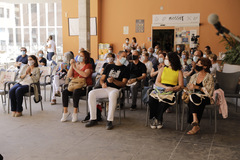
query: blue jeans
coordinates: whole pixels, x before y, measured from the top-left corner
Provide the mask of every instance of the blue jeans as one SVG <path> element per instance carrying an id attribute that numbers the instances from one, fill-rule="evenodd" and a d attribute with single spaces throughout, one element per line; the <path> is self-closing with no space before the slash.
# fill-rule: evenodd
<path id="1" fill-rule="evenodd" d="M 51 61 L 54 54 L 54 52 L 47 52 L 47 60 Z"/>
<path id="2" fill-rule="evenodd" d="M 22 112 L 23 110 L 22 104 L 23 102 L 23 98 L 24 94 L 28 92 L 29 90 L 29 85 L 22 85 L 18 83 L 16 84 L 11 88 L 9 92 L 9 96 L 11 100 L 11 111 L 18 112 Z"/>

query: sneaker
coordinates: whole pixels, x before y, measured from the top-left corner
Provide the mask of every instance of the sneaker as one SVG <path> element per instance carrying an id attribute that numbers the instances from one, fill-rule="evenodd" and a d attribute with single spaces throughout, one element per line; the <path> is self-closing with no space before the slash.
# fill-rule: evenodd
<path id="1" fill-rule="evenodd" d="M 157 129 L 161 129 L 163 126 L 162 122 L 160 121 L 158 121 L 156 125 Z"/>
<path id="2" fill-rule="evenodd" d="M 56 99 L 54 99 L 51 101 L 51 105 L 55 105 L 56 103 Z"/>
<path id="3" fill-rule="evenodd" d="M 78 114 L 77 113 L 73 113 L 72 116 L 72 122 L 77 122 L 78 118 Z"/>
<path id="4" fill-rule="evenodd" d="M 67 121 L 67 117 L 71 114 L 68 112 L 67 113 L 63 113 L 61 120 L 61 122 L 66 122 Z"/>
<path id="5" fill-rule="evenodd" d="M 150 122 L 150 126 L 152 129 L 156 129 L 157 127 L 157 119 L 155 117 L 151 119 Z"/>
<path id="6" fill-rule="evenodd" d="M 58 91 L 54 94 L 56 95 L 54 96 L 61 97 L 61 95 L 60 91 Z"/>
<path id="7" fill-rule="evenodd" d="M 130 111 L 135 111 L 137 107 L 136 105 L 132 105 L 130 108 Z"/>
<path id="8" fill-rule="evenodd" d="M 84 126 L 86 127 L 90 127 L 94 126 L 98 124 L 97 120 L 91 120 Z"/>
<path id="9" fill-rule="evenodd" d="M 22 116 L 22 112 L 16 112 L 15 117 L 21 117 Z"/>
<path id="10" fill-rule="evenodd" d="M 106 127 L 107 130 L 109 130 L 113 129 L 113 126 L 112 121 L 108 121 Z"/>

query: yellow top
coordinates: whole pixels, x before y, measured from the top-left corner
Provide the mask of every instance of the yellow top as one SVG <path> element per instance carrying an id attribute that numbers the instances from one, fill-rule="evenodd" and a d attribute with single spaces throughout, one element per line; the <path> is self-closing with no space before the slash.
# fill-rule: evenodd
<path id="1" fill-rule="evenodd" d="M 175 71 L 171 69 L 168 67 L 164 67 L 161 77 L 161 83 L 164 84 L 168 84 L 176 86 L 178 83 L 178 78 L 179 70 Z"/>

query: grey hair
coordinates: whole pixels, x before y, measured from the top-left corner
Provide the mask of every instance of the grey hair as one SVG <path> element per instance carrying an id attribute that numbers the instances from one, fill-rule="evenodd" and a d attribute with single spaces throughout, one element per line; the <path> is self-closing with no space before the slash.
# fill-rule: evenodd
<path id="1" fill-rule="evenodd" d="M 119 50 L 118 55 L 120 55 L 124 52 L 127 53 L 124 51 L 120 51 Z"/>
<path id="2" fill-rule="evenodd" d="M 70 60 L 73 59 L 74 59 L 74 55 L 70 52 L 65 52 L 67 53 L 64 53 L 65 58 L 66 56 L 67 62 L 68 63 L 70 63 Z"/>
<path id="3" fill-rule="evenodd" d="M 153 50 L 153 48 L 151 47 L 147 48 Z"/>

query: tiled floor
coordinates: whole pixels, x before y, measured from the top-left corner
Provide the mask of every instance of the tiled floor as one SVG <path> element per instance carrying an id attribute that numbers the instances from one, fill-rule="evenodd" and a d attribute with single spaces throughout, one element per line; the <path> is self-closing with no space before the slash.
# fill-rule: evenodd
<path id="1" fill-rule="evenodd" d="M 230 113 L 228 119 L 222 119 L 221 115 L 218 116 L 218 133 L 214 135 L 214 127 L 210 124 L 207 112 L 205 112 L 201 125 L 201 132 L 196 135 L 186 135 L 186 131 L 190 129 L 189 125 L 185 124 L 184 131 L 175 131 L 175 113 L 166 113 L 164 119 L 165 119 L 164 128 L 157 130 L 150 129 L 150 127 L 145 127 L 145 119 L 146 107 L 133 112 L 126 109 L 126 118 L 122 120 L 122 124 L 118 126 L 118 111 L 116 111 L 115 122 L 114 121 L 115 128 L 110 131 L 105 129 L 106 118 L 97 126 L 90 128 L 85 128 L 81 122 L 72 123 L 69 116 L 69 121 L 64 123 L 60 122 L 62 107 L 60 103 L 52 107 L 48 101 L 44 103 L 44 111 L 40 111 L 40 104 L 33 104 L 33 116 L 31 117 L 28 110 L 23 111 L 24 116 L 17 118 L 13 117 L 9 114 L 3 113 L 2 107 L 0 107 L 0 154 L 2 154 L 5 160 L 82 160 L 110 160 L 114 159 L 125 160 L 137 160 L 142 159 L 147 160 L 151 159 L 170 160 L 186 160 L 190 159 L 203 160 L 240 160 L 240 111 L 236 114 L 234 106 L 230 105 L 229 108 Z M 80 105 L 79 121 L 85 117 L 85 102 L 81 100 Z M 59 97 L 58 102 L 62 102 Z M 131 104 L 127 104 L 128 109 Z M 73 111 L 72 106 L 69 111 Z"/>

